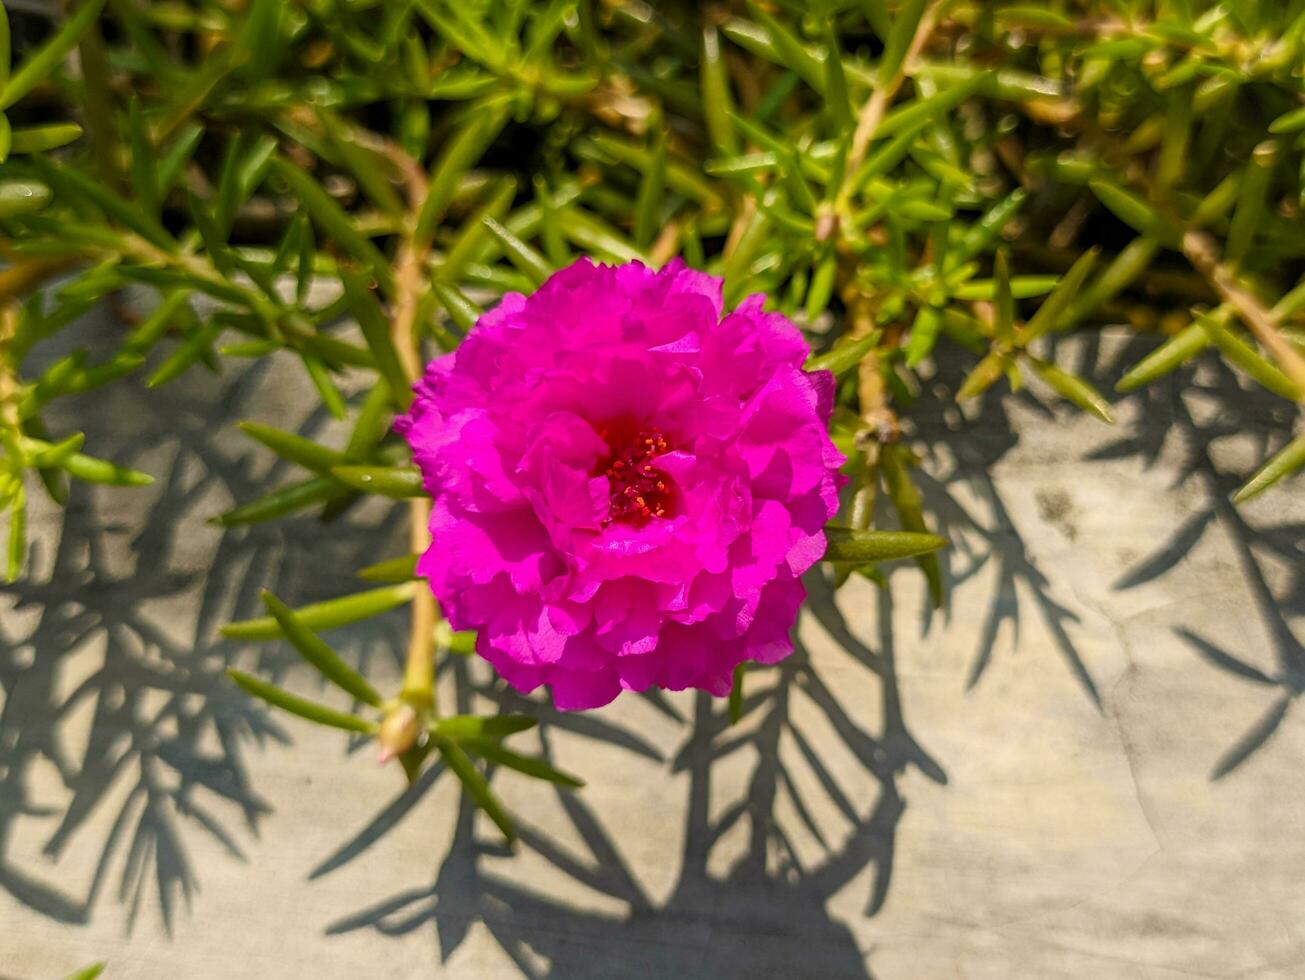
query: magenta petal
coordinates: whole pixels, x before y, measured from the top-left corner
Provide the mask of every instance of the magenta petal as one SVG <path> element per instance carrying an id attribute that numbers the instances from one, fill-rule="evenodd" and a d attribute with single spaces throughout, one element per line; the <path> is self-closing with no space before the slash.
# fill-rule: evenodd
<path id="1" fill-rule="evenodd" d="M 722 310 L 721 281 L 675 261 L 658 271 L 637 263 L 607 267 L 583 259 L 553 275 L 530 297 L 510 293 L 478 322 L 457 352 L 430 363 L 409 413 L 396 421 L 432 498 L 432 544 L 417 565 L 454 628 L 477 630 L 477 651 L 516 689 L 526 693 L 546 684 L 560 710 L 578 710 L 607 704 L 623 690 L 698 688 L 723 697 L 737 664 L 749 660 L 772 664 L 792 652 L 791 632 L 805 594 L 799 576 L 824 554 L 824 525 L 837 511 L 843 459 L 826 432 L 836 392 L 832 375 L 801 370 L 809 350 L 796 327 L 752 296 L 731 314 Z"/>
<path id="2" fill-rule="evenodd" d="M 614 665 L 604 669 L 591 671 L 560 669 L 553 671 L 548 681 L 552 690 L 555 706 L 560 710 L 581 710 L 600 707 L 611 702 L 622 691 L 618 673 Z"/>

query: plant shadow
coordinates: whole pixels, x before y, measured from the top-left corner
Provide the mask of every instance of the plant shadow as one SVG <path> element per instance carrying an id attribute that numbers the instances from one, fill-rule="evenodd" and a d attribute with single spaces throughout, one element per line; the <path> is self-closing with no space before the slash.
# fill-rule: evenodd
<path id="1" fill-rule="evenodd" d="M 152 488 L 123 490 L 73 483 L 66 507 L 38 520 L 26 577 L 0 589 L 0 873 L 0 888 L 31 909 L 60 922 L 88 923 L 108 887 L 125 906 L 129 930 L 143 907 L 156 905 L 165 933 L 198 887 L 200 870 L 190 855 L 189 835 L 204 835 L 238 861 L 271 808 L 251 784 L 246 756 L 271 742 L 289 742 L 277 719 L 232 686 L 224 671 L 245 648 L 217 637 L 217 628 L 228 620 L 260 613 L 259 590 L 266 586 L 296 604 L 358 588 L 349 572 L 388 553 L 398 525 L 391 518 L 350 514 L 325 535 L 311 516 L 264 526 L 218 529 L 203 523 L 235 502 L 250 499 L 290 474 L 280 464 L 266 472 L 266 456 L 233 431 L 235 422 L 253 411 L 279 369 L 261 362 L 214 380 L 194 372 L 155 392 L 124 385 L 59 403 L 46 422 L 86 431 L 87 451 L 155 474 Z M 396 649 L 397 621 L 378 620 L 350 632 L 347 650 L 356 657 Z M 116 330 L 107 313 L 97 312 L 69 331 L 75 340 L 103 346 Z M 294 663 L 293 655 L 270 646 L 250 652 L 260 673 L 278 675 Z M 318 412 L 303 420 L 302 431 L 313 435 L 325 421 Z M 22 847 L 36 829 L 44 842 L 39 856 Z"/>
<path id="2" fill-rule="evenodd" d="M 327 534 L 312 517 L 243 529 L 210 530 L 211 540 L 192 541 L 200 521 L 285 475 L 259 470 L 260 454 L 227 430 L 254 408 L 269 379 L 261 362 L 226 378 L 142 393 L 121 389 L 69 417 L 86 423 L 90 451 L 161 475 L 154 489 L 131 492 L 76 486 L 50 554 L 33 555 L 38 574 L 0 592 L 6 613 L 0 633 L 0 888 L 41 914 L 66 923 L 88 922 L 112 878 L 130 921 L 153 900 L 167 929 L 198 883 L 186 840 L 202 833 L 239 861 L 270 807 L 250 783 L 249 751 L 286 737 L 274 718 L 228 684 L 223 671 L 239 655 L 275 678 L 296 660 L 279 644 L 250 650 L 213 638 L 221 622 L 258 613 L 258 590 L 266 586 L 296 604 L 357 589 L 351 570 L 394 553 L 401 508 L 345 515 Z M 908 773 L 945 786 L 947 774 L 913 736 L 904 716 L 895 663 L 894 587 L 871 592 L 876 609 L 851 611 L 820 574 L 808 576 L 810 629 L 790 659 L 748 674 L 741 722 L 731 726 L 726 705 L 707 696 L 643 698 L 682 734 L 670 754 L 607 714 L 562 715 L 481 676 L 465 658 L 447 657 L 440 668 L 462 711 L 488 702 L 538 715 L 544 755 L 562 738 L 590 740 L 659 765 L 688 784 L 672 886 L 655 891 L 637 872 L 626 827 L 613 826 L 583 793 L 556 793 L 568 826 L 564 836 L 524 821 L 522 847 L 594 900 L 576 905 L 488 865 L 503 850 L 465 799 L 456 813 L 452 843 L 426 885 L 383 896 L 336 920 L 328 931 L 402 935 L 427 928 L 446 960 L 481 922 L 526 977 L 811 975 L 870 977 L 867 953 L 831 906 L 854 882 L 863 914 L 877 913 L 889 895 Z M 1164 574 L 1216 523 L 1230 534 L 1277 650 L 1278 669 L 1262 670 L 1194 633 L 1186 637 L 1198 656 L 1237 677 L 1275 691 L 1264 718 L 1214 766 L 1216 779 L 1242 764 L 1272 735 L 1305 685 L 1305 654 L 1282 610 L 1305 600 L 1304 524 L 1257 527 L 1226 501 L 1236 480 L 1216 466 L 1208 445 L 1241 427 L 1283 432 L 1286 422 L 1223 370 L 1165 383 L 1131 397 L 1144 403 L 1139 425 L 1097 454 L 1155 461 L 1170 439 L 1181 439 L 1186 453 L 1178 480 L 1200 480 L 1210 504 L 1116 584 L 1124 590 Z M 917 471 L 931 511 L 957 546 L 944 560 L 951 589 L 992 567 L 997 583 L 967 682 L 980 683 L 1002 628 L 1017 629 L 1026 595 L 1087 698 L 1100 706 L 1096 684 L 1067 627 L 1074 621 L 1030 556 L 991 471 L 1018 439 L 1004 400 L 991 394 L 964 426 L 943 397 L 920 402 L 918 438 L 950 466 Z M 312 877 L 328 876 L 366 856 L 446 777 L 437 763 L 320 863 Z M 78 886 L 40 866 L 15 843 L 25 820 L 43 827 L 45 856 L 58 862 L 79 846 L 98 852 L 88 883 Z M 401 617 L 383 617 L 347 631 L 341 648 L 356 664 L 403 649 Z M 1183 382 L 1220 409 L 1196 414 L 1183 398 Z M 1263 554 L 1293 566 L 1283 585 L 1263 570 Z M 316 436 L 326 420 L 310 414 L 299 430 Z M 721 806 L 722 787 L 743 773 L 741 788 Z M 190 619 L 170 614 L 181 601 L 198 610 Z M 955 382 L 945 364 L 936 380 L 944 391 Z M 1124 364 L 1139 351 L 1129 345 L 1113 363 Z M 90 818 L 112 807 L 112 821 Z"/>
<path id="3" fill-rule="evenodd" d="M 1139 421 L 1128 435 L 1097 450 L 1092 459 L 1135 458 L 1152 467 L 1162 458 L 1176 472 L 1173 489 L 1187 486 L 1196 489 L 1200 505 L 1113 584 L 1116 591 L 1132 590 L 1168 574 L 1207 536 L 1218 531 L 1231 546 L 1236 565 L 1253 599 L 1253 612 L 1270 641 L 1274 665 L 1264 670 L 1252 664 L 1245 651 L 1233 652 L 1182 626 L 1174 630 L 1199 658 L 1234 679 L 1275 691 L 1260 719 L 1214 761 L 1209 778 L 1219 780 L 1247 762 L 1274 735 L 1305 688 L 1305 649 L 1290 619 L 1305 609 L 1305 522 L 1265 503 L 1256 508 L 1232 503 L 1231 496 L 1248 474 L 1231 472 L 1218 448 L 1221 442 L 1240 441 L 1254 459 L 1264 460 L 1279 450 L 1290 433 L 1297 408 L 1236 375 L 1223 361 L 1207 356 L 1130 395 Z M 1136 338 L 1115 357 L 1109 380 L 1113 382 L 1148 349 L 1147 342 Z M 1266 495 L 1292 493 L 1285 483 L 1269 490 Z"/>
<path id="4" fill-rule="evenodd" d="M 383 897 L 331 924 L 331 935 L 369 929 L 390 937 L 430 928 L 445 962 L 461 947 L 473 923 L 482 923 L 525 977 L 804 975 L 870 977 L 872 966 L 849 926 L 831 908 L 855 879 L 861 915 L 874 915 L 885 904 L 892 880 L 897 831 L 907 807 L 901 779 L 912 772 L 937 785 L 947 785 L 946 771 L 913 736 L 905 720 L 896 671 L 894 576 L 919 574 L 907 564 L 892 572 L 891 586 L 872 590 L 873 610 L 859 609 L 849 624 L 845 598 L 821 575 L 808 575 L 808 616 L 822 643 L 800 642 L 792 657 L 772 668 L 749 671 L 741 721 L 732 726 L 725 704 L 698 693 L 686 719 L 660 697 L 658 706 L 683 724 L 684 739 L 668 761 L 671 773 L 689 777 L 681 845 L 673 856 L 674 883 L 656 897 L 632 865 L 629 842 L 579 794 L 556 794 L 569 824 L 564 834 L 524 826 L 522 845 L 593 898 L 577 907 L 483 865 L 499 846 L 478 835 L 475 811 L 463 802 L 453 840 L 429 884 Z M 999 568 L 998 585 L 968 684 L 973 687 L 988 665 L 1000 626 L 1019 623 L 1018 589 L 1029 596 L 1086 696 L 1100 709 L 1097 685 L 1066 628 L 1076 616 L 1050 595 L 1050 584 L 1031 559 L 990 470 L 1018 441 L 1001 398 L 985 399 L 979 422 L 964 431 L 943 400 L 922 414 L 920 438 L 956 462 L 950 469 L 917 475 L 945 532 L 964 537 L 960 553 L 944 563 L 951 586 L 964 583 L 990 561 Z M 508 709 L 543 713 L 542 746 L 559 730 L 602 740 L 645 756 L 657 750 L 596 716 L 565 716 L 489 682 L 471 688 Z M 315 876 L 335 872 L 391 830 L 441 776 L 435 773 L 404 793 L 318 867 Z M 963 482 L 988 510 L 978 517 L 959 499 Z M 741 790 L 722 807 L 719 784 L 737 785 L 740 771 L 748 774 Z M 857 701 L 877 701 L 871 716 L 848 706 L 849 690 Z M 924 608 L 919 630 L 928 631 L 933 613 Z M 877 632 L 869 644 L 860 637 L 870 623 Z M 587 911 L 617 905 L 622 913 Z"/>
<path id="5" fill-rule="evenodd" d="M 841 662 L 817 664 L 805 643 L 778 666 L 749 671 L 741 720 L 732 726 L 726 704 L 701 693 L 693 695 L 682 742 L 667 762 L 671 774 L 688 776 L 682 843 L 675 856 L 676 880 L 665 897 L 656 898 L 631 865 L 629 839 L 586 801 L 585 793 L 556 792 L 569 825 L 564 836 L 524 824 L 520 844 L 571 881 L 569 900 L 554 899 L 525 881 L 482 868 L 480 858 L 501 850 L 477 833 L 487 827 L 464 800 L 452 841 L 429 885 L 392 894 L 334 922 L 330 934 L 367 929 L 392 936 L 430 927 L 445 961 L 463 942 L 472 923 L 482 922 L 525 977 L 814 975 L 864 978 L 872 975 L 851 930 L 828 911 L 829 900 L 865 872 L 870 876 L 863 911 L 871 915 L 884 903 L 892 877 L 896 830 L 907 806 L 898 781 L 911 768 L 944 785 L 946 774 L 907 730 L 897 686 L 891 592 L 878 591 L 879 634 L 875 651 L 856 641 L 823 576 L 809 575 L 813 617 L 837 645 Z M 458 659 L 450 669 L 465 711 L 469 693 L 542 716 L 541 741 L 547 758 L 558 733 L 628 744 L 632 737 L 595 716 L 567 715 L 515 694 L 496 681 L 473 684 L 465 661 Z M 313 877 L 337 870 L 388 831 L 441 776 L 435 771 L 404 792 L 372 822 L 320 865 Z M 822 674 L 845 668 L 879 680 L 879 730 L 848 709 Z M 725 767 L 745 767 L 748 755 L 755 759 L 740 795 L 721 810 L 717 792 Z M 837 765 L 813 745 L 806 718 L 813 713 L 841 742 Z M 625 907 L 623 915 L 576 908 L 575 895 L 589 895 L 588 908 Z M 866 781 L 877 788 L 868 801 L 857 787 Z M 646 754 L 650 747 L 636 743 L 627 750 Z"/>
<path id="6" fill-rule="evenodd" d="M 953 399 L 971 364 L 954 354 L 940 357 L 929 386 L 929 396 L 914 403 L 911 416 L 930 463 L 915 472 L 929 515 L 952 546 L 940 554 L 949 586 L 942 614 L 948 616 L 953 596 L 960 587 L 988 572 L 995 579 L 965 682 L 967 690 L 976 689 L 993 663 L 1002 631 L 1007 630 L 1011 648 L 1019 643 L 1022 614 L 1031 608 L 1041 620 L 1066 668 L 1097 711 L 1102 711 L 1101 693 L 1090 667 L 1070 632 L 1080 619 L 1072 609 L 1053 595 L 1054 585 L 1031 557 L 1029 547 L 995 474 L 998 465 L 1020 440 L 1011 415 L 1011 401 L 1053 422 L 1053 413 L 1025 390 L 1013 396 L 1000 384 L 988 389 L 965 414 Z M 921 612 L 923 630 L 928 628 L 933 611 L 926 607 Z"/>
<path id="7" fill-rule="evenodd" d="M 1276 731 L 1305 686 L 1305 650 L 1290 619 L 1305 608 L 1305 521 L 1274 515 L 1266 505 L 1256 513 L 1272 515 L 1266 520 L 1250 516 L 1251 508 L 1232 504 L 1231 495 L 1248 475 L 1229 471 L 1219 444 L 1240 442 L 1244 455 L 1261 461 L 1280 449 L 1292 430 L 1295 407 L 1239 377 L 1217 358 L 1205 357 L 1117 400 L 1115 408 L 1129 419 L 1118 438 L 1101 440 L 1084 458 L 1089 461 L 1130 460 L 1175 474 L 1169 491 L 1191 491 L 1198 505 L 1174 524 L 1173 531 L 1115 579 L 1113 589 L 1123 593 L 1169 575 L 1215 528 L 1230 542 L 1237 567 L 1253 598 L 1253 613 L 1270 639 L 1275 663 L 1271 669 L 1256 668 L 1244 654 L 1223 648 L 1182 626 L 1174 630 L 1199 658 L 1234 677 L 1275 691 L 1260 719 L 1213 763 L 1211 779 L 1220 779 L 1247 761 Z M 1054 412 L 1026 390 L 1014 395 L 990 388 L 968 420 L 949 402 L 966 370 L 963 363 L 944 358 L 933 381 L 940 397 L 920 400 L 912 416 L 934 464 L 918 474 L 928 509 L 954 547 L 941 555 L 954 588 L 995 563 L 996 580 L 967 684 L 976 686 L 992 663 L 1000 628 L 1007 623 L 1014 641 L 1019 635 L 1021 594 L 1028 595 L 1070 671 L 1097 709 L 1103 709 L 1097 683 L 1068 630 L 1078 617 L 1051 594 L 1053 586 L 1032 559 L 994 476 L 994 469 L 1019 441 L 1010 408 L 1052 417 Z M 1050 356 L 1108 391 L 1157 344 L 1155 338 L 1107 332 L 1058 340 Z M 1268 493 L 1290 493 L 1281 485 Z"/>

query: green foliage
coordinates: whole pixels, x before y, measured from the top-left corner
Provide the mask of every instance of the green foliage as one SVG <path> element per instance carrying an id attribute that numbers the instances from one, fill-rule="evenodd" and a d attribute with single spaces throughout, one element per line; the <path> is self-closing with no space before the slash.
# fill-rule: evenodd
<path id="1" fill-rule="evenodd" d="M 937 525 L 911 475 L 917 461 L 904 440 L 915 395 L 933 384 L 941 349 L 954 347 L 970 366 L 953 393 L 961 401 L 1033 373 L 1036 392 L 1111 422 L 1111 406 L 1095 385 L 1054 362 L 1054 334 L 1124 322 L 1154 333 L 1151 351 L 1124 372 L 1117 391 L 1132 391 L 1201 358 L 1220 358 L 1250 384 L 1297 403 L 1305 390 L 1305 232 L 1305 0 L 1268 4 L 1095 0 L 1034 5 L 976 0 L 677 3 L 476 0 L 116 3 L 84 0 L 11 56 L 11 16 L 0 19 L 0 507 L 8 516 L 6 575 L 21 574 L 29 496 L 39 486 L 61 503 L 68 479 L 143 486 L 151 477 L 84 453 L 81 432 L 49 433 L 42 418 L 53 401 L 124 379 L 166 385 L 232 357 L 285 357 L 299 363 L 331 414 L 348 421 L 348 441 L 336 448 L 253 422 L 241 426 L 251 441 L 301 471 L 216 518 L 229 526 L 315 511 L 329 518 L 368 493 L 401 499 L 421 527 L 422 483 L 390 426 L 426 358 L 454 348 L 482 311 L 509 290 L 529 290 L 577 254 L 661 263 L 677 256 L 724 279 L 728 303 L 758 291 L 810 332 L 810 369 L 834 372 L 840 397 L 833 430 L 854 486 L 827 553 L 837 583 L 856 572 L 883 579 L 872 563 L 912 557 L 942 602 Z M 338 712 L 237 672 L 232 677 L 255 696 L 302 717 L 378 738 L 412 776 L 434 751 L 509 838 L 514 828 L 475 760 L 571 786 L 579 781 L 498 744 L 518 720 L 434 717 L 429 658 L 475 645 L 441 621 L 406 555 L 359 572 L 379 587 L 293 611 L 268 595 L 269 617 L 228 625 L 225 635 L 246 641 L 284 639 L 369 715 Z M 386 700 L 316 634 L 411 604 L 414 629 L 403 693 Z M 31 374 L 29 352 L 129 286 L 155 293 L 153 307 L 103 363 L 77 352 Z M 1304 437 L 1288 435 L 1236 497 L 1253 497 L 1305 465 Z M 339 390 L 345 370 L 369 372 L 368 397 L 352 410 Z M 730 713 L 744 712 L 740 670 Z"/>

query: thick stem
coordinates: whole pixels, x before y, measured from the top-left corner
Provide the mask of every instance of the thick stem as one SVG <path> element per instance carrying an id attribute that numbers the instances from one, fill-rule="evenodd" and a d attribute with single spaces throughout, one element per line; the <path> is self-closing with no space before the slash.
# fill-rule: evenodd
<path id="1" fill-rule="evenodd" d="M 434 708 L 433 682 L 434 678 L 434 630 L 438 617 L 438 610 L 432 593 L 426 588 L 419 588 L 413 598 L 409 641 L 401 697 L 406 702 L 425 708 Z M 431 504 L 427 498 L 415 498 L 410 503 L 409 541 L 413 554 L 423 553 L 431 542 L 428 529 Z"/>
<path id="2" fill-rule="evenodd" d="M 422 260 L 410 243 L 404 243 L 395 262 L 396 297 L 391 322 L 391 336 L 401 365 L 409 381 L 416 381 L 422 373 L 419 339 L 416 335 L 416 317 L 422 283 Z"/>
<path id="3" fill-rule="evenodd" d="M 435 648 L 434 630 L 439 614 L 433 594 L 426 587 L 417 590 L 413 601 L 409 640 L 401 698 L 416 707 L 433 710 L 435 705 L 433 689 Z M 403 245 L 396 260 L 396 297 L 392 319 L 392 339 L 403 370 L 411 382 L 421 375 L 420 341 L 416 328 L 416 318 L 423 282 L 422 257 L 409 241 Z M 409 544 L 412 554 L 423 554 L 431 544 L 429 529 L 431 502 L 425 496 L 410 500 Z"/>

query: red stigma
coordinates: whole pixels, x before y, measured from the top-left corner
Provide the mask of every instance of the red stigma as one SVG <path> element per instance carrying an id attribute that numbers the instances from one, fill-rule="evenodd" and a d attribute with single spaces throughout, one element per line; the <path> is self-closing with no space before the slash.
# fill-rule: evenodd
<path id="1" fill-rule="evenodd" d="M 633 424 L 612 424 L 599 428 L 599 434 L 608 444 L 610 454 L 599 462 L 593 473 L 607 477 L 610 486 L 611 502 L 608 520 L 641 526 L 651 519 L 669 516 L 672 506 L 669 476 L 655 465 L 655 460 L 669 451 L 669 445 L 661 430 L 641 428 Z"/>

